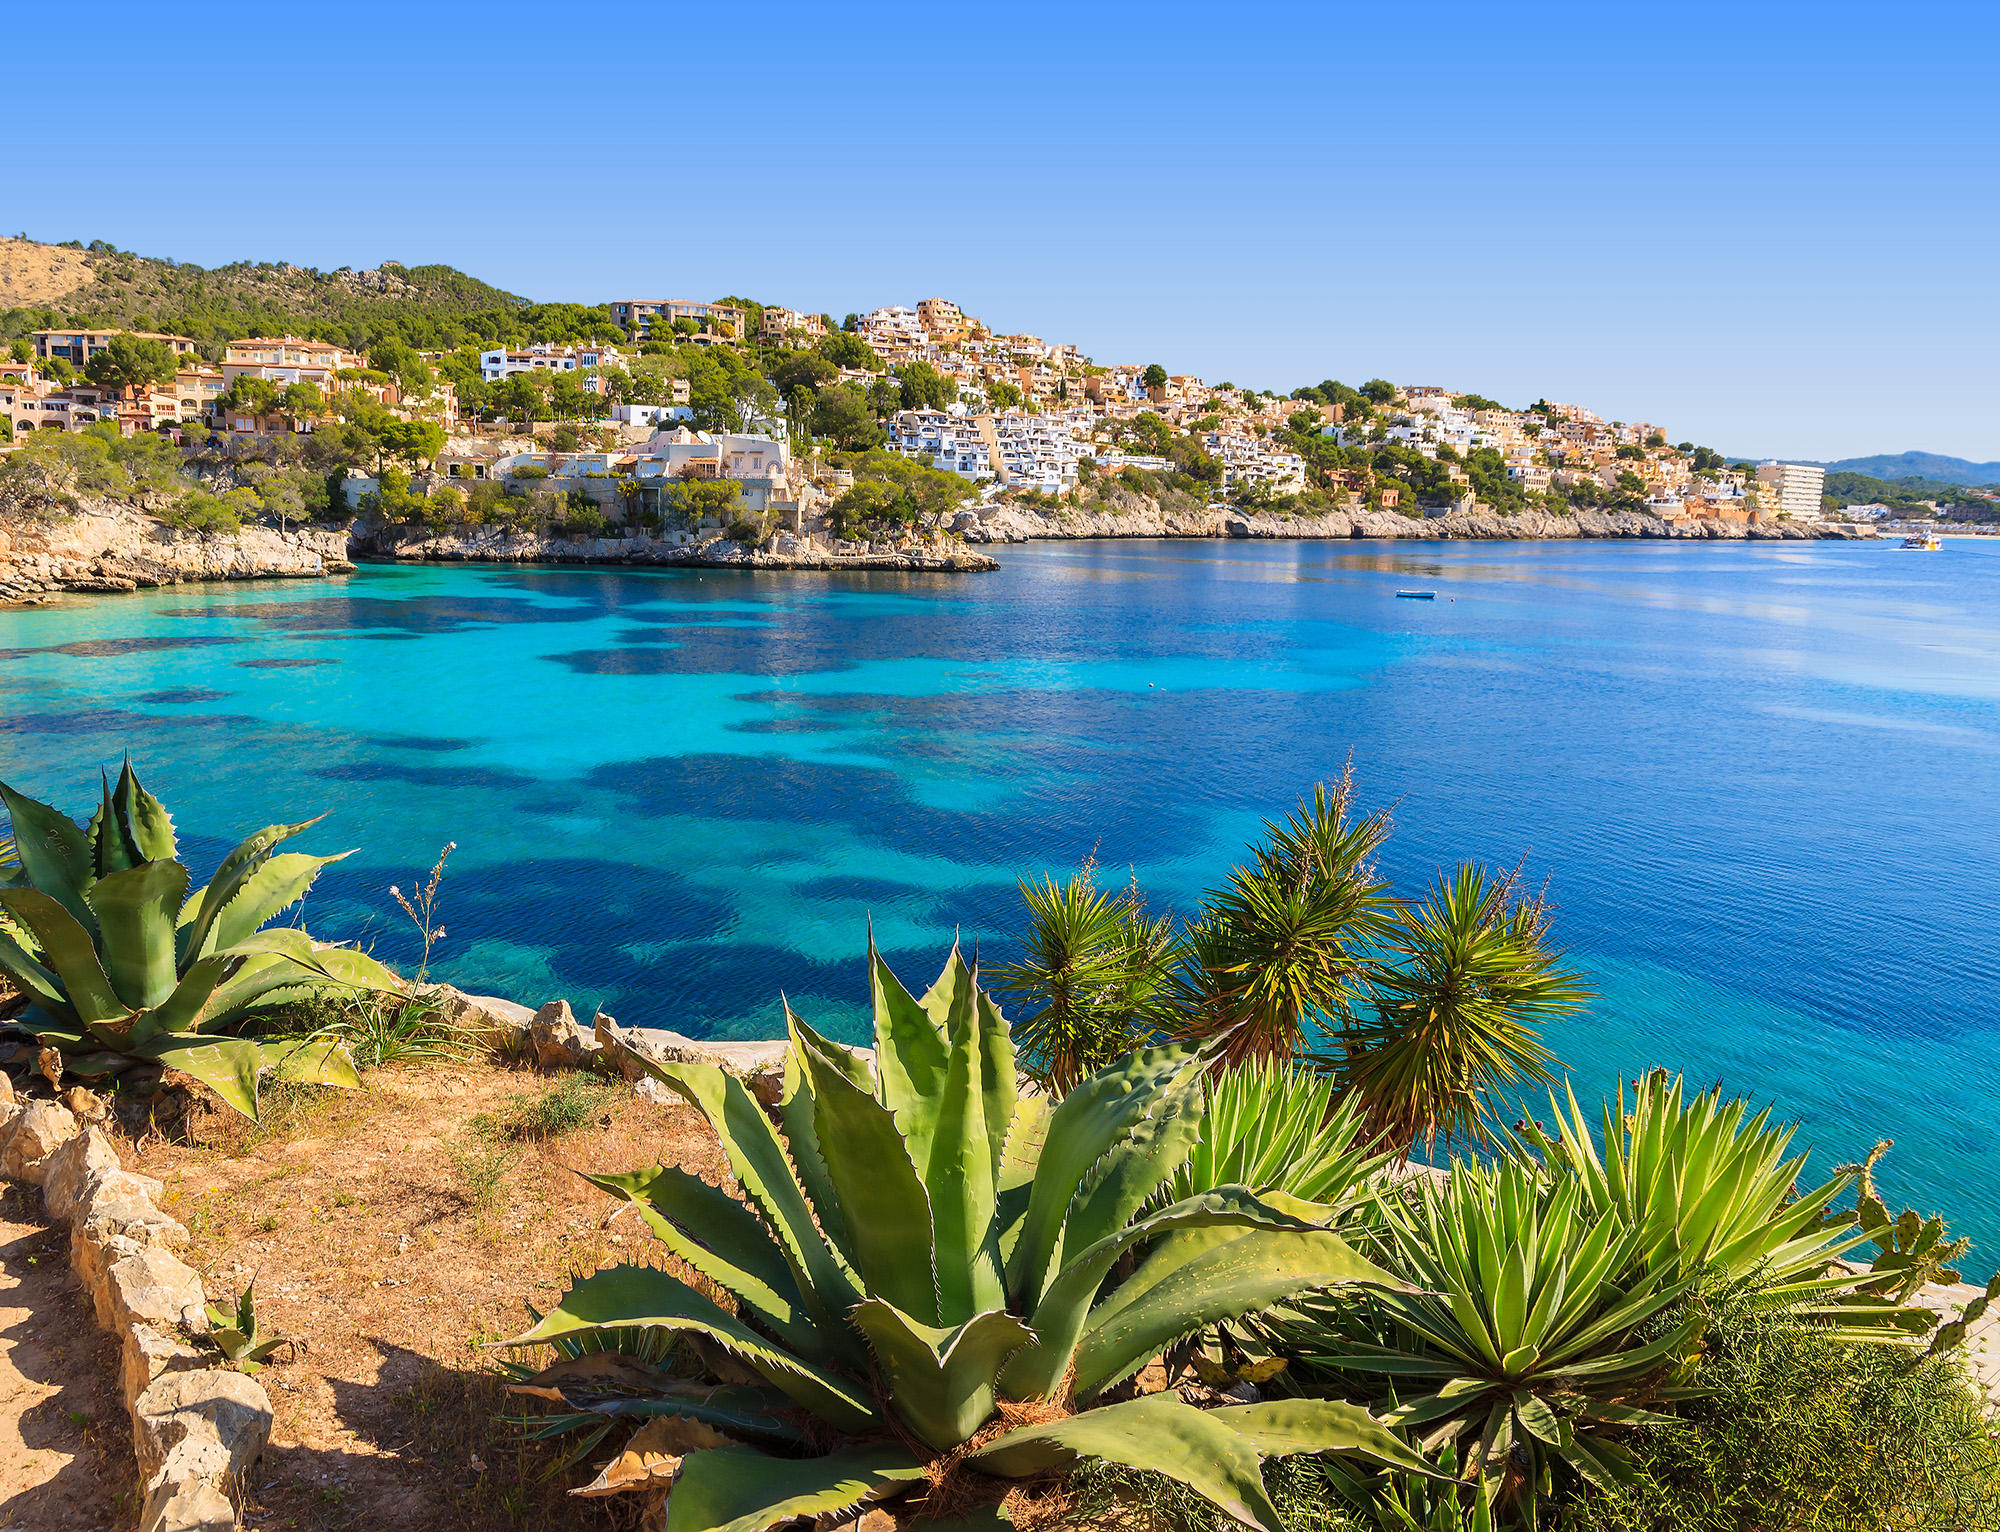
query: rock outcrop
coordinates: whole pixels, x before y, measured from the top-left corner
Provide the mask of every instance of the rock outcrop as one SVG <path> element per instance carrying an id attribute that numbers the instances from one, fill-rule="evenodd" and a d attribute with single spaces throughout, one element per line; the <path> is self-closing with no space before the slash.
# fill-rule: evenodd
<path id="1" fill-rule="evenodd" d="M 720 536 L 693 543 L 674 543 L 650 537 L 567 537 L 475 527 L 448 534 L 433 534 L 401 525 L 357 532 L 351 545 L 356 557 L 389 561 L 610 564 L 761 570 L 964 572 L 985 572 L 1000 567 L 990 555 L 952 544 L 828 543 L 780 532 L 765 549 L 751 550 Z"/>
<path id="2" fill-rule="evenodd" d="M 309 528 L 280 532 L 269 527 L 249 526 L 232 536 L 175 531 L 149 516 L 107 504 L 96 504 L 65 520 L 47 521 L 18 517 L 0 518 L 0 603 L 31 601 L 63 592 L 112 593 L 186 582 L 320 576 L 352 571 L 345 531 Z"/>
<path id="3" fill-rule="evenodd" d="M 1232 507 L 1165 508 L 1147 497 L 1126 497 L 1134 508 L 1112 508 L 1104 505 L 1032 507 L 1013 505 L 988 508 L 977 523 L 963 529 L 967 541 L 989 543 L 1052 539 L 1117 538 L 1214 538 L 1438 540 L 1548 540 L 1649 538 L 1675 540 L 1785 540 L 1844 539 L 1874 536 L 1872 529 L 1836 524 L 1777 523 L 1758 525 L 1719 520 L 1666 521 L 1644 513 L 1579 511 L 1567 516 L 1532 510 L 1509 516 L 1478 509 L 1425 519 L 1386 512 L 1333 512 L 1312 517 L 1249 513 Z"/>

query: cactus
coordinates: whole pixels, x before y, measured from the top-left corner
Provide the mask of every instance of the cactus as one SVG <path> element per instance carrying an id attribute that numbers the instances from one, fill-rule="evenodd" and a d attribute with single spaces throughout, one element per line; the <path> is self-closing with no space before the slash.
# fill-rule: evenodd
<path id="1" fill-rule="evenodd" d="M 1984 1316 L 1990 1303 L 2000 1296 L 2000 1274 L 1996 1274 L 1989 1282 L 1983 1293 L 1962 1307 L 1959 1317 L 1940 1325 L 1932 1337 L 1926 1356 L 1936 1356 L 1955 1348 L 1963 1343 L 1971 1326 Z"/>
<path id="2" fill-rule="evenodd" d="M 1871 1265 L 1872 1280 L 1863 1284 L 1863 1290 L 1898 1304 L 1906 1303 L 1922 1287 L 1931 1283 L 1958 1283 L 1962 1275 L 1953 1265 L 1970 1247 L 1970 1238 L 1946 1239 L 1946 1226 L 1940 1214 L 1924 1218 L 1912 1208 L 1893 1218 L 1873 1184 L 1873 1169 L 1895 1142 L 1886 1138 L 1875 1145 L 1862 1162 L 1837 1167 L 1837 1173 L 1854 1175 L 1858 1187 L 1855 1221 L 1876 1245 L 1878 1251 Z"/>

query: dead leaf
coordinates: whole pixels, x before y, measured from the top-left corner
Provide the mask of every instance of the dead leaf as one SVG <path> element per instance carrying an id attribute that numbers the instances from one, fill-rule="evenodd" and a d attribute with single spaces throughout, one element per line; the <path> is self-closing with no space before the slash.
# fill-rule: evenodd
<path id="1" fill-rule="evenodd" d="M 649 1421 L 632 1436 L 622 1453 L 603 1468 L 592 1482 L 569 1492 L 577 1496 L 594 1497 L 631 1492 L 671 1483 L 683 1458 L 689 1452 L 732 1444 L 732 1439 L 709 1425 L 684 1417 L 661 1417 Z"/>
<path id="2" fill-rule="evenodd" d="M 555 1363 L 527 1381 L 525 1387 L 593 1392 L 624 1390 L 654 1391 L 669 1381 L 658 1369 L 634 1357 L 617 1352 L 597 1352 Z"/>

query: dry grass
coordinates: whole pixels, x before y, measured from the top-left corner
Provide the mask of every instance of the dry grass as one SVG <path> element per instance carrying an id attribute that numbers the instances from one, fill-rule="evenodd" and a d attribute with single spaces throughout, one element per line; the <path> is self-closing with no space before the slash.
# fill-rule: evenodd
<path id="1" fill-rule="evenodd" d="M 606 1227 L 614 1205 L 573 1170 L 625 1170 L 662 1161 L 717 1180 L 724 1169 L 707 1125 L 690 1108 L 652 1104 L 615 1084 L 480 1063 L 376 1071 L 359 1094 L 283 1087 L 270 1094 L 261 1126 L 203 1111 L 141 1134 L 135 1167 L 166 1182 L 162 1202 L 193 1234 L 188 1257 L 216 1299 L 254 1278 L 263 1322 L 302 1344 L 260 1373 L 278 1413 L 273 1442 L 252 1477 L 253 1525 L 262 1528 L 448 1528 L 454 1532 L 553 1527 L 608 1528 L 634 1524 L 638 1506 L 564 1495 L 575 1474 L 550 1484 L 540 1474 L 553 1455 L 521 1451 L 500 1416 L 512 1412 L 481 1344 L 519 1333 L 530 1322 L 525 1305 L 549 1306 L 571 1275 L 616 1262 L 671 1264 L 634 1219 Z"/>

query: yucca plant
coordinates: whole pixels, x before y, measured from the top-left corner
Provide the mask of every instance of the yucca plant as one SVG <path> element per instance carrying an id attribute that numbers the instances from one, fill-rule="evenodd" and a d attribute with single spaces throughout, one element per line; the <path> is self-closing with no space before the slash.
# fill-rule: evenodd
<path id="1" fill-rule="evenodd" d="M 1659 1070 L 1632 1084 L 1629 1107 L 1624 1082 L 1603 1105 L 1596 1135 L 1571 1090 L 1551 1102 L 1554 1132 L 1530 1125 L 1519 1135 L 1520 1148 L 1543 1154 L 1551 1168 L 1575 1176 L 1593 1213 L 1617 1213 L 1644 1237 L 1650 1265 L 1673 1278 L 1703 1277 L 1719 1285 L 1749 1284 L 1760 1307 L 1797 1310 L 1839 1323 L 1851 1339 L 1883 1340 L 1928 1324 L 1929 1316 L 1904 1310 L 1896 1303 L 1854 1297 L 1867 1276 L 1831 1269 L 1836 1260 L 1871 1237 L 1845 1217 L 1827 1222 L 1826 1209 L 1853 1183 L 1858 1166 L 1842 1170 L 1814 1189 L 1799 1193 L 1806 1157 L 1786 1157 L 1795 1128 L 1773 1123 L 1770 1108 L 1752 1115 L 1745 1101 L 1724 1098 L 1719 1087 L 1687 1097 L 1680 1077 Z"/>
<path id="2" fill-rule="evenodd" d="M 1331 788 L 1321 782 L 1284 821 L 1268 821 L 1248 863 L 1233 870 L 1226 885 L 1208 895 L 1188 934 L 1177 1036 L 1227 1035 L 1227 1057 L 1290 1057 L 1313 1048 L 1325 1034 L 1345 1028 L 1354 1002 L 1366 992 L 1376 966 L 1371 949 L 1389 932 L 1394 903 L 1376 869 L 1376 858 L 1391 829 L 1387 812 L 1351 818 L 1352 780 L 1345 776 Z"/>
<path id="3" fill-rule="evenodd" d="M 1695 1290 L 1700 1274 L 1680 1277 L 1648 1260 L 1650 1235 L 1614 1210 L 1594 1210 L 1576 1176 L 1547 1176 L 1537 1167 L 1508 1159 L 1492 1167 L 1461 1160 L 1447 1179 L 1426 1179 L 1413 1195 L 1390 1204 L 1386 1221 L 1387 1265 L 1411 1285 L 1372 1292 L 1362 1304 L 1309 1299 L 1277 1327 L 1276 1338 L 1302 1368 L 1382 1391 L 1384 1418 L 1417 1434 L 1429 1452 L 1452 1443 L 1487 1501 L 1531 1514 L 1536 1495 L 1548 1493 L 1557 1462 L 1600 1485 L 1629 1477 L 1629 1452 L 1616 1438 L 1629 1429 L 1671 1421 L 1646 1406 L 1684 1396 L 1704 1321 L 1694 1309 L 1649 1340 L 1640 1334 Z"/>
<path id="4" fill-rule="evenodd" d="M 512 1346 L 556 1343 L 569 1353 L 524 1386 L 566 1409 L 565 1425 L 603 1414 L 651 1419 L 589 1491 L 669 1481 L 669 1532 L 756 1532 L 807 1516 L 835 1520 L 930 1482 L 919 1516 L 1000 1500 L 1001 1484 L 1094 1456 L 1171 1475 L 1249 1525 L 1278 1532 L 1258 1466 L 1264 1456 L 1335 1451 L 1428 1474 L 1424 1460 L 1358 1406 L 1294 1399 L 1203 1412 L 1168 1392 L 1107 1403 L 1105 1395 L 1174 1341 L 1207 1325 L 1326 1287 L 1400 1284 L 1325 1226 L 1328 1208 L 1231 1185 L 1156 1209 L 1147 1204 L 1200 1136 L 1203 1070 L 1214 1046 L 1145 1049 L 1100 1071 L 1057 1102 L 1019 1089 L 1009 1028 L 957 951 L 921 1001 L 906 991 L 870 945 L 876 1044 L 872 1062 L 824 1038 L 787 1010 L 790 1058 L 776 1126 L 743 1083 L 715 1067 L 636 1059 L 708 1118 L 745 1200 L 667 1165 L 591 1180 L 636 1204 L 647 1225 L 704 1285 L 651 1266 L 617 1266 L 580 1280 Z M 622 1333 L 655 1350 L 661 1334 L 681 1337 L 679 1374 L 603 1358 Z M 706 1294 L 719 1288 L 735 1300 L 733 1314 Z M 1107 1278 L 1136 1264 L 1107 1294 Z"/>
<path id="5" fill-rule="evenodd" d="M 1385 960 L 1374 972 L 1368 1004 L 1357 1008 L 1331 1061 L 1345 1091 L 1365 1104 L 1368 1131 L 1406 1150 L 1421 1142 L 1487 1139 L 1492 1132 L 1493 1094 L 1504 1087 L 1550 1081 L 1552 1056 L 1539 1042 L 1538 1027 L 1580 1009 L 1590 996 L 1578 974 L 1565 968 L 1548 940 L 1546 912 L 1538 902 L 1516 898 L 1510 879 L 1496 879 L 1468 863 L 1448 879 L 1440 877 L 1424 900 L 1402 910 L 1382 943 Z"/>
<path id="6" fill-rule="evenodd" d="M 1178 953 L 1171 919 L 1148 919 L 1135 894 L 1100 891 L 1088 865 L 1061 883 L 1048 876 L 1039 883 L 1024 881 L 1019 885 L 1030 922 L 1022 958 L 995 971 L 994 992 L 1021 1001 L 1026 1013 L 1014 1028 L 1024 1068 L 1046 1088 L 1062 1093 L 1135 1047 L 1157 1041 L 1161 1027 L 1173 1016 L 1172 981 Z"/>
<path id="7" fill-rule="evenodd" d="M 1212 1069 L 1206 1078 L 1207 1108 L 1203 1129 L 1188 1156 L 1157 1197 L 1164 1201 L 1182 1200 L 1218 1186 L 1242 1185 L 1336 1206 L 1348 1204 L 1389 1162 L 1391 1155 L 1370 1150 L 1362 1136 L 1362 1106 L 1356 1099 L 1336 1097 L 1336 1083 L 1328 1074 L 1298 1062 L 1256 1059 Z"/>
<path id="8" fill-rule="evenodd" d="M 390 972 L 359 951 L 318 946 L 301 929 L 263 927 L 304 895 L 321 868 L 343 856 L 273 855 L 274 847 L 318 821 L 268 826 L 229 852 L 206 887 L 192 891 L 167 810 L 138 783 L 128 760 L 115 786 L 104 780 L 100 807 L 85 827 L 0 783 L 23 874 L 18 886 L 0 889 L 0 967 L 31 1003 L 16 1023 L 61 1052 L 64 1073 L 88 1081 L 119 1075 L 140 1062 L 155 1062 L 199 1079 L 231 1107 L 254 1118 L 261 1074 L 325 1084 L 355 1084 L 353 1066 L 330 1038 L 231 1036 L 228 1030 L 286 1002 L 321 994 L 400 987 Z"/>

